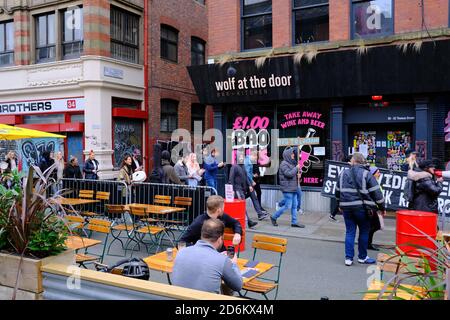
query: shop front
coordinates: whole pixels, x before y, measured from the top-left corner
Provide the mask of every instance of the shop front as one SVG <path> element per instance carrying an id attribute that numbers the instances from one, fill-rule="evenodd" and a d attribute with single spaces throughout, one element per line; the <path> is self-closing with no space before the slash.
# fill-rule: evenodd
<path id="1" fill-rule="evenodd" d="M 289 146 L 299 146 L 302 157 L 299 161 L 302 173 L 301 184 L 305 193 L 304 204 L 307 211 L 328 211 L 329 201 L 320 197 L 324 174 L 324 163 L 326 159 L 339 161 L 355 152 L 363 153 L 371 164 L 392 170 L 399 170 L 405 159 L 405 150 L 412 149 L 418 151 L 421 158 L 429 158 L 437 154 L 437 143 L 434 130 L 438 125 L 437 113 L 450 106 L 450 79 L 444 70 L 450 70 L 450 62 L 442 58 L 450 55 L 450 41 L 438 41 L 434 43 L 424 43 L 420 53 L 402 53 L 395 45 L 372 48 L 364 57 L 355 50 L 321 52 L 311 63 L 304 61 L 297 63 L 292 56 L 269 57 L 262 66 L 257 66 L 254 59 L 238 60 L 226 63 L 189 67 L 190 75 L 201 103 L 212 105 L 214 109 L 214 127 L 224 133 L 229 132 L 223 146 L 227 157 L 227 163 L 233 163 L 238 149 L 257 148 L 259 152 L 258 162 L 266 174 L 262 178 L 265 206 L 273 208 L 280 198 L 276 170 L 272 170 L 282 158 L 282 151 Z M 219 192 L 223 192 L 223 187 L 228 177 L 225 169 L 220 178 Z"/>

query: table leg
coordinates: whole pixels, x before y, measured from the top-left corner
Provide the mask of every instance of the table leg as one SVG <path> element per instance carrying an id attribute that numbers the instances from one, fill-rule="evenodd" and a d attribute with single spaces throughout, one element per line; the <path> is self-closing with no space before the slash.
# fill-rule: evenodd
<path id="1" fill-rule="evenodd" d="M 167 273 L 167 277 L 169 285 L 172 285 L 170 277 L 170 273 Z"/>

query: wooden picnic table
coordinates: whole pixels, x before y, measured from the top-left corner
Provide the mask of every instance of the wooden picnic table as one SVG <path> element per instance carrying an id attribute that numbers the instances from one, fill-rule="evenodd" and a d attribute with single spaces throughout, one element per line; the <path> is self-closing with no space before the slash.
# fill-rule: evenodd
<path id="1" fill-rule="evenodd" d="M 177 253 L 177 249 L 175 247 L 173 250 L 173 257 L 172 261 L 167 261 L 167 255 L 166 251 L 162 252 L 156 254 L 143 259 L 147 264 L 150 269 L 167 273 L 169 282 L 170 282 L 169 274 L 173 272 L 174 261 Z M 253 276 L 248 278 L 243 278 L 243 282 L 244 284 L 258 277 L 272 269 L 274 265 L 264 262 L 260 262 L 253 268 L 258 270 L 259 272 Z M 245 269 L 244 265 L 250 260 L 238 258 L 237 261 L 238 266 L 241 271 Z"/>
<path id="2" fill-rule="evenodd" d="M 145 209 L 148 214 L 154 214 L 165 215 L 178 212 L 186 211 L 186 209 L 185 208 L 177 207 L 173 207 L 154 205 L 149 204 L 131 203 L 133 204 L 126 205 L 125 208 L 126 211 L 130 211 L 132 207 L 142 208 L 146 208 Z"/>
<path id="3" fill-rule="evenodd" d="M 69 236 L 65 243 L 67 247 L 67 248 L 75 250 L 83 249 L 97 245 L 102 243 L 102 241 L 83 237 L 77 236 Z"/>
<path id="4" fill-rule="evenodd" d="M 58 198 L 54 201 L 61 205 L 72 206 L 84 205 L 89 204 L 98 203 L 101 201 L 99 200 L 88 199 L 76 198 Z"/>

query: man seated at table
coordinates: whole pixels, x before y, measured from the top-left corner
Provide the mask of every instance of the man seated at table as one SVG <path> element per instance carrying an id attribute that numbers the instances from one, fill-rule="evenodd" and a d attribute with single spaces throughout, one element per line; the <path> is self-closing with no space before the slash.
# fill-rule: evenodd
<path id="1" fill-rule="evenodd" d="M 207 212 L 200 215 L 189 225 L 187 229 L 183 235 L 180 240 L 186 242 L 187 246 L 193 245 L 200 239 L 201 235 L 201 230 L 202 226 L 206 220 L 213 218 L 221 220 L 224 224 L 226 228 L 231 228 L 234 233 L 233 241 L 232 242 L 234 246 L 238 245 L 241 241 L 242 232 L 242 228 L 239 221 L 224 213 L 224 199 L 220 196 L 214 195 L 209 197 L 206 203 Z M 223 246 L 218 248 L 220 252 L 221 251 L 225 251 L 227 249 Z"/>
<path id="2" fill-rule="evenodd" d="M 237 264 L 237 259 L 236 254 L 232 260 L 225 254 L 219 253 L 217 250 L 223 246 L 224 226 L 223 222 L 218 219 L 212 218 L 205 221 L 201 229 L 201 239 L 193 246 L 185 248 L 179 251 L 174 262 L 172 277 L 172 285 L 214 293 L 220 293 L 223 279 L 225 286 L 234 291 L 241 291 L 243 282 L 239 268 Z"/>

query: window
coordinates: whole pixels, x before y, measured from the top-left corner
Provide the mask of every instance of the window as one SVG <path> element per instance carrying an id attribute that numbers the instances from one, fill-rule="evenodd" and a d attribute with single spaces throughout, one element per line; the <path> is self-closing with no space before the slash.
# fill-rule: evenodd
<path id="1" fill-rule="evenodd" d="M 61 113 L 62 114 L 58 114 L 54 113 L 56 114 L 40 115 L 25 115 L 23 118 L 23 123 L 26 124 L 53 124 L 64 123 L 65 121 L 65 115 Z"/>
<path id="2" fill-rule="evenodd" d="M 116 97 L 112 97 L 112 108 L 120 108 L 135 109 L 135 110 L 139 109 L 140 110 L 141 109 L 142 101 L 137 100 L 125 99 Z"/>
<path id="3" fill-rule="evenodd" d="M 243 7 L 242 8 L 242 44 L 243 50 L 272 47 L 272 0 L 242 0 Z"/>
<path id="4" fill-rule="evenodd" d="M 167 99 L 163 99 L 162 101 L 161 99 L 161 108 L 160 131 L 163 132 L 171 132 L 177 129 L 178 127 L 178 102 L 174 100 Z"/>
<path id="5" fill-rule="evenodd" d="M 0 23 L 0 66 L 12 65 L 14 62 L 14 24 L 12 20 L 8 22 L 4 22 Z"/>
<path id="6" fill-rule="evenodd" d="M 36 62 L 43 62 L 54 61 L 56 57 L 56 38 L 55 33 L 56 29 L 55 22 L 55 13 L 41 15 L 36 17 Z"/>
<path id="7" fill-rule="evenodd" d="M 73 123 L 78 123 L 76 122 L 83 123 L 85 122 L 85 118 L 84 114 L 74 114 L 76 115 L 71 115 L 71 122 Z"/>
<path id="8" fill-rule="evenodd" d="M 197 2 L 203 5 L 205 5 L 205 0 L 194 0 Z"/>
<path id="9" fill-rule="evenodd" d="M 191 65 L 195 66 L 196 65 L 201 65 L 205 64 L 205 42 L 201 39 L 192 36 L 191 41 Z"/>
<path id="10" fill-rule="evenodd" d="M 116 59 L 134 63 L 139 63 L 139 16 L 123 10 L 111 6 L 111 56 Z"/>
<path id="11" fill-rule="evenodd" d="M 78 58 L 81 54 L 83 50 L 83 13 L 82 8 L 77 8 L 75 9 L 69 9 L 63 12 L 62 17 L 62 51 L 63 59 Z"/>
<path id="12" fill-rule="evenodd" d="M 352 20 L 353 24 L 352 29 L 352 38 L 364 38 L 389 35 L 393 33 L 393 0 L 379 0 L 369 1 L 353 0 L 352 5 Z"/>
<path id="13" fill-rule="evenodd" d="M 329 9 L 328 0 L 294 0 L 294 11 L 293 15 L 294 19 L 295 40 L 295 44 L 314 42 L 319 41 L 329 41 Z"/>
<path id="14" fill-rule="evenodd" d="M 178 30 L 169 26 L 165 25 L 161 25 L 161 58 L 169 60 L 173 62 L 178 62 Z"/>
<path id="15" fill-rule="evenodd" d="M 193 132 L 195 128 L 194 126 L 196 121 L 201 121 L 202 123 L 202 134 L 205 130 L 206 108 L 205 105 L 200 104 L 196 103 L 197 104 L 192 104 L 191 109 L 191 129 Z"/>

